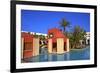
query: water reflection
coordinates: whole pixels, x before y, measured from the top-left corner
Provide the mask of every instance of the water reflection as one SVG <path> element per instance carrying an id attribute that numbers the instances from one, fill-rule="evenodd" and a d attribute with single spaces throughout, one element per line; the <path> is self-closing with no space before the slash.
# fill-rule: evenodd
<path id="1" fill-rule="evenodd" d="M 90 59 L 90 51 L 89 47 L 87 48 L 82 49 L 84 50 L 72 50 L 68 53 L 60 54 L 48 54 L 47 50 L 44 48 L 43 51 L 42 49 L 40 54 L 41 55 L 37 56 L 23 60 L 26 62 L 40 62 L 53 61 L 62 61 L 75 60 L 85 60 Z"/>

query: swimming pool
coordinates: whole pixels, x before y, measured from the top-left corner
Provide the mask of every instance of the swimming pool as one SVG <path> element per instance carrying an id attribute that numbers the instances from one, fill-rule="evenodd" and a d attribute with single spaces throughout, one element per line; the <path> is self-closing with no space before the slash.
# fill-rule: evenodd
<path id="1" fill-rule="evenodd" d="M 81 49 L 72 49 L 70 52 L 62 54 L 48 54 L 47 50 L 45 49 L 47 48 L 44 48 L 40 55 L 26 59 L 24 59 L 24 62 L 41 62 L 54 61 L 63 61 L 76 60 L 89 60 L 90 58 L 90 48 L 88 45 L 88 47 Z"/>

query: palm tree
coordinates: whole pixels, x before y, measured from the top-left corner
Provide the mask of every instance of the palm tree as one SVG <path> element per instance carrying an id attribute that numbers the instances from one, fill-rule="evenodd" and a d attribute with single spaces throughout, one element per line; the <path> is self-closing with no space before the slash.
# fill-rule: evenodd
<path id="1" fill-rule="evenodd" d="M 66 27 L 69 27 L 70 25 L 70 23 L 64 18 L 63 18 L 60 23 L 59 23 L 62 28 L 63 28 L 63 32 L 65 33 L 66 31 Z"/>
<path id="2" fill-rule="evenodd" d="M 70 37 L 71 46 L 74 48 L 80 48 L 81 47 L 80 42 L 80 40 L 84 40 L 85 37 L 83 36 L 86 34 L 84 29 L 79 26 L 75 26 L 73 29 L 72 33 Z"/>
<path id="3" fill-rule="evenodd" d="M 39 36 L 41 40 L 45 40 L 45 36 L 43 35 L 39 35 Z"/>
<path id="4" fill-rule="evenodd" d="M 35 33 L 34 32 L 34 37 L 36 38 L 40 37 Z"/>

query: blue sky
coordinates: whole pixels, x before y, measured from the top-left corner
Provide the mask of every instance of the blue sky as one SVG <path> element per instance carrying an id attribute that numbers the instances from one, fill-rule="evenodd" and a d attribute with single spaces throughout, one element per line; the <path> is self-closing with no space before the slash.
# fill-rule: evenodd
<path id="1" fill-rule="evenodd" d="M 24 31 L 32 32 L 43 33 L 47 33 L 48 29 L 55 28 L 60 28 L 60 26 L 59 22 L 60 22 L 62 18 L 64 18 L 68 21 L 69 21 L 71 26 L 70 28 L 66 28 L 66 30 L 70 30 L 76 25 L 78 25 L 83 28 L 88 32 L 90 32 L 90 14 L 88 13 L 71 12 L 59 12 L 53 11 L 55 12 L 51 11 L 43 11 L 29 10 L 21 10 L 21 30 Z"/>

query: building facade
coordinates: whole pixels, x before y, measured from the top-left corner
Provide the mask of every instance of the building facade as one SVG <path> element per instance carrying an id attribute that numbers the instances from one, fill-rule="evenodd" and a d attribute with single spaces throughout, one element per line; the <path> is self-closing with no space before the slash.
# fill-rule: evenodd
<path id="1" fill-rule="evenodd" d="M 80 44 L 86 46 L 86 45 L 89 46 L 90 44 L 90 32 L 86 32 L 85 36 L 84 34 L 85 39 L 84 40 L 80 40 Z"/>
<path id="2" fill-rule="evenodd" d="M 85 34 L 86 40 L 86 45 L 90 45 L 90 32 L 86 32 L 86 36 Z"/>
<path id="3" fill-rule="evenodd" d="M 45 33 L 45 40 L 41 39 L 40 37 L 36 37 L 36 34 L 35 34 L 31 32 L 32 33 L 28 32 L 21 32 L 21 57 L 22 59 L 29 58 L 40 55 L 42 51 L 43 52 L 46 52 L 47 49 L 48 55 L 50 53 L 54 53 L 61 54 L 67 52 L 69 52 L 69 39 L 70 38 L 66 37 L 65 36 L 59 29 L 55 28 L 48 30 L 48 35 L 47 37 Z M 37 33 L 37 36 L 42 35 L 40 34 L 38 35 Z"/>
<path id="4" fill-rule="evenodd" d="M 48 52 L 50 53 L 54 53 L 61 54 L 65 52 L 69 52 L 69 38 L 65 37 L 66 36 L 62 33 L 63 32 L 56 28 L 52 28 L 54 29 L 49 29 L 48 32 Z"/>
<path id="5" fill-rule="evenodd" d="M 35 38 L 33 35 L 33 34 L 26 32 L 22 32 L 21 35 L 21 53 L 22 57 L 21 55 L 22 59 L 26 58 L 30 58 L 30 57 L 39 55 L 39 38 Z"/>

